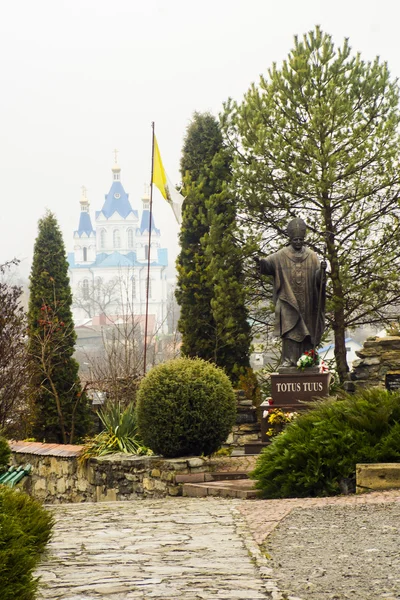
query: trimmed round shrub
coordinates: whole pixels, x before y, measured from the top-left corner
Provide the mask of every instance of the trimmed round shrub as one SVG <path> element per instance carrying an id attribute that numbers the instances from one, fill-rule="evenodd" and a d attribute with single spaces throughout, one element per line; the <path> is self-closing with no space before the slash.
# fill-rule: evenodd
<path id="1" fill-rule="evenodd" d="M 0 436 L 0 473 L 4 471 L 6 468 L 8 464 L 11 453 L 11 450 L 7 441 L 5 438 Z"/>
<path id="2" fill-rule="evenodd" d="M 209 455 L 217 450 L 228 436 L 235 421 L 236 409 L 236 398 L 230 380 L 221 369 L 201 359 L 179 358 L 159 365 L 153 368 L 142 381 L 139 388 L 137 400 L 137 419 L 139 431 L 145 445 L 151 448 L 154 453 L 169 457 L 175 457 L 193 455 Z"/>
<path id="3" fill-rule="evenodd" d="M 33 574 L 39 562 L 40 557 L 50 537 L 53 525 L 53 516 L 37 502 L 26 494 L 0 485 L 0 596 L 2 600 L 35 600 L 38 581 Z"/>
<path id="4" fill-rule="evenodd" d="M 355 487 L 356 463 L 400 462 L 400 394 L 388 392 L 379 388 L 371 388 L 352 395 L 346 395 L 339 399 L 328 399 L 317 402 L 308 412 L 302 414 L 281 433 L 272 442 L 261 454 L 251 477 L 257 480 L 256 485 L 264 498 L 275 498 L 335 495 Z"/>

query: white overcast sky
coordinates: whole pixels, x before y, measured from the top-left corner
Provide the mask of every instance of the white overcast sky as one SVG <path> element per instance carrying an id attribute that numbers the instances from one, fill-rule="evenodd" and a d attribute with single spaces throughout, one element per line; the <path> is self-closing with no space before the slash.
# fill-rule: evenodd
<path id="1" fill-rule="evenodd" d="M 149 183 L 151 159 L 151 122 L 155 120 L 157 137 L 166 170 L 173 182 L 179 182 L 179 161 L 184 133 L 194 111 L 211 111 L 217 115 L 228 96 L 239 100 L 249 87 L 274 61 L 281 62 L 293 46 L 293 35 L 305 33 L 319 23 L 339 46 L 347 36 L 354 51 L 360 51 L 366 61 L 378 55 L 388 63 L 393 77 L 400 76 L 399 0 L 285 0 L 19 0 L 0 3 L 0 54 L 1 84 L 0 103 L 1 135 L 0 158 L 0 263 L 15 256 L 23 260 L 21 272 L 28 275 L 38 220 L 48 207 L 55 213 L 62 229 L 67 250 L 72 250 L 72 233 L 79 221 L 81 185 L 87 186 L 92 216 L 101 206 L 111 184 L 112 150 L 118 147 L 122 181 L 134 208 L 140 208 L 144 184 Z M 170 209 L 155 190 L 154 196 L 156 224 L 171 244 L 170 259 L 176 253 L 178 230 Z"/>

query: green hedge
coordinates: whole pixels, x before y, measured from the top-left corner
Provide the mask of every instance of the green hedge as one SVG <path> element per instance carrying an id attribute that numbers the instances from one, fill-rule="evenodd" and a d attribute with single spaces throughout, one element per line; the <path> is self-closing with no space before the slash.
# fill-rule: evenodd
<path id="1" fill-rule="evenodd" d="M 179 358 L 159 365 L 153 368 L 140 383 L 137 399 L 137 419 L 139 432 L 143 441 L 154 453 L 169 457 L 210 454 L 216 451 L 226 439 L 235 421 L 236 409 L 236 397 L 229 379 L 223 371 L 214 365 L 200 359 Z"/>
<path id="2" fill-rule="evenodd" d="M 53 519 L 50 513 L 43 508 L 39 503 L 24 493 L 0 485 L 0 594 L 1 600 L 34 600 L 38 583 L 33 573 L 38 564 L 40 557 L 50 537 L 53 524 Z"/>
<path id="3" fill-rule="evenodd" d="M 251 476 L 257 480 L 256 486 L 265 498 L 324 496 L 339 494 L 350 480 L 354 486 L 356 463 L 400 462 L 400 393 L 393 394 L 378 388 L 371 388 L 353 395 L 347 395 L 340 399 L 330 399 L 321 401 L 300 416 L 263 451 Z"/>

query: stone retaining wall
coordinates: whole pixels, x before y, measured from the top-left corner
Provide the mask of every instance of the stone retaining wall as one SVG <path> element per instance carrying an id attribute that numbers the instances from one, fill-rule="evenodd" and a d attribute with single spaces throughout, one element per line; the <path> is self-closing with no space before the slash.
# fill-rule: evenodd
<path id="1" fill-rule="evenodd" d="M 81 447 L 33 443 L 13 442 L 11 446 L 12 450 L 12 464 L 18 465 L 31 463 L 32 467 L 31 475 L 23 479 L 20 485 L 27 493 L 44 502 L 53 503 L 96 501 L 134 500 L 139 498 L 174 496 L 182 495 L 182 483 L 206 481 L 212 478 L 212 473 L 216 471 L 234 472 L 247 472 L 254 469 L 256 456 L 219 457 L 207 458 L 193 457 L 174 459 L 166 459 L 156 456 L 152 457 L 117 454 L 89 460 L 85 465 L 80 465 L 77 458 Z"/>
<path id="2" fill-rule="evenodd" d="M 253 405 L 252 400 L 247 398 L 244 391 L 240 390 L 236 391 L 237 399 L 237 409 L 236 422 L 232 429 L 232 430 L 223 446 L 225 448 L 229 448 L 232 450 L 236 450 L 243 451 L 245 445 L 260 441 L 261 441 L 261 425 L 257 418 L 257 410 Z"/>
<path id="3" fill-rule="evenodd" d="M 353 370 L 351 374 L 351 379 L 354 383 L 356 387 L 384 387 L 386 374 L 400 374 L 400 336 L 388 336 L 386 337 L 368 338 L 362 349 L 356 352 L 360 359 L 353 362 Z"/>

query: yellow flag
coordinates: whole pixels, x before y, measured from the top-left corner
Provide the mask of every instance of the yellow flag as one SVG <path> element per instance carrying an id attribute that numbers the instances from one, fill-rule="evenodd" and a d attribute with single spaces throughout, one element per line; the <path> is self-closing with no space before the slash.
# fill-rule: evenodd
<path id="1" fill-rule="evenodd" d="M 164 198 L 168 201 L 168 198 L 166 190 L 167 183 L 167 179 L 164 167 L 162 161 L 156 137 L 154 135 L 154 147 L 153 170 L 153 183 L 157 186 L 161 193 Z"/>
<path id="2" fill-rule="evenodd" d="M 165 171 L 162 161 L 156 137 L 154 136 L 154 144 L 153 167 L 153 178 L 152 182 L 156 185 L 164 198 L 170 205 L 173 211 L 179 225 L 181 222 L 181 211 L 184 198 L 175 188 L 171 183 Z"/>

